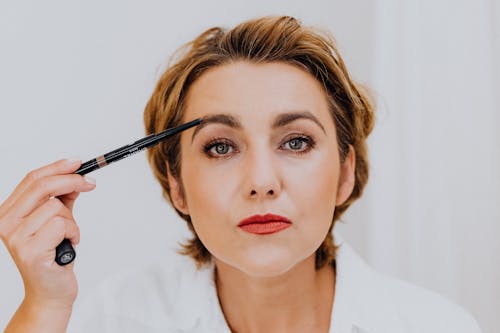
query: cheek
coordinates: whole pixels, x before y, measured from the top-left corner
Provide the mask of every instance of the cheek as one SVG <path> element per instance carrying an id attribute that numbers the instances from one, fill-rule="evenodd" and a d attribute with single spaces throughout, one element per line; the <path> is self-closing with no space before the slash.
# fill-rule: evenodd
<path id="1" fill-rule="evenodd" d="M 312 164 L 298 168 L 295 176 L 290 178 L 296 180 L 292 182 L 294 187 L 290 192 L 294 196 L 292 200 L 297 207 L 297 211 L 302 214 L 302 219 L 307 224 L 302 226 L 304 229 L 304 237 L 310 239 L 323 240 L 331 224 L 334 213 L 338 183 L 339 170 L 337 165 L 338 161 L 334 155 L 325 154 Z"/>
<path id="2" fill-rule="evenodd" d="M 241 209 L 248 211 L 256 208 L 253 203 L 245 202 L 242 185 L 244 177 L 241 173 L 242 167 L 237 160 L 223 162 L 217 165 L 191 158 L 192 164 L 183 166 L 182 172 L 186 193 L 186 201 L 197 235 L 211 253 L 219 259 L 235 263 L 255 260 L 255 251 L 264 253 L 270 262 L 282 261 L 286 264 L 296 259 L 314 252 L 324 239 L 331 223 L 334 212 L 338 178 L 338 162 L 334 154 L 330 154 L 325 150 L 316 154 L 309 159 L 300 160 L 287 158 L 278 159 L 275 176 L 280 178 L 283 187 L 277 201 L 267 207 L 288 214 L 298 221 L 295 231 L 290 233 L 288 239 L 274 243 L 263 243 L 247 242 L 235 229 L 233 217 L 241 216 Z"/>
<path id="3" fill-rule="evenodd" d="M 228 216 L 232 205 L 234 182 L 235 176 L 217 168 L 207 166 L 193 167 L 200 164 L 193 164 L 193 166 L 185 167 L 183 176 L 186 191 L 185 196 L 192 222 L 198 236 L 209 249 L 211 244 L 218 244 L 224 236 L 224 232 L 228 230 L 226 217 Z"/>
<path id="4" fill-rule="evenodd" d="M 338 159 L 335 154 L 325 150 L 316 156 L 316 158 L 310 160 L 305 163 L 300 163 L 290 168 L 287 177 L 288 185 L 294 187 L 293 193 L 304 198 L 299 201 L 295 200 L 296 203 L 306 203 L 307 205 L 330 206 L 334 207 L 336 197 L 340 167 Z M 314 212 L 311 208 L 305 211 Z"/>
<path id="5" fill-rule="evenodd" d="M 207 210 L 218 209 L 229 204 L 228 200 L 231 196 L 236 176 L 229 166 L 216 166 L 199 163 L 194 163 L 183 170 L 183 175 L 186 192 L 186 197 L 189 209 L 194 213 Z"/>

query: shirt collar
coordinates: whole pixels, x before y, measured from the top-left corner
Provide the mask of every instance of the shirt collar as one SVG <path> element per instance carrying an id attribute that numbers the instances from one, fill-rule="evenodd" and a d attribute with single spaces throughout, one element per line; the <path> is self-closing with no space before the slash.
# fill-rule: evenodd
<path id="1" fill-rule="evenodd" d="M 336 258 L 336 276 L 335 295 L 330 324 L 330 333 L 336 332 L 363 333 L 370 333 L 366 319 L 372 313 L 363 310 L 373 306 L 369 303 L 375 298 L 368 296 L 374 291 L 371 287 L 371 283 L 374 273 L 371 269 L 341 236 L 338 232 L 334 231 L 334 241 L 337 247 Z"/>
<path id="2" fill-rule="evenodd" d="M 374 294 L 373 281 L 376 274 L 337 232 L 334 232 L 334 241 L 337 246 L 335 298 L 331 315 L 330 333 L 372 333 L 367 329 L 372 321 L 372 317 L 377 315 L 370 310 L 379 306 L 374 302 L 379 298 Z M 231 333 L 226 322 L 219 303 L 213 275 L 215 266 L 213 261 L 208 267 L 198 270 L 194 278 L 202 283 L 194 283 L 200 287 L 197 301 L 194 303 L 200 305 L 193 308 L 193 300 L 185 300 L 191 311 L 186 311 L 179 323 L 181 331 L 197 332 L 204 331 L 209 327 L 219 333 Z M 182 295 L 193 295 L 193 290 L 185 290 Z M 206 313 L 207 307 L 212 310 Z M 200 293 L 205 297 L 199 298 Z"/>

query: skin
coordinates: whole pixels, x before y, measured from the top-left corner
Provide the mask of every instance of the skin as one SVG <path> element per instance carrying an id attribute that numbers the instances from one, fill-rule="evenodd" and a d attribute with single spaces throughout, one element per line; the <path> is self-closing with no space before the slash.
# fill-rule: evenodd
<path id="1" fill-rule="evenodd" d="M 354 153 L 352 148 L 345 161 L 341 163 L 336 138 L 336 131 L 323 88 L 313 76 L 298 67 L 282 63 L 253 64 L 240 61 L 209 69 L 189 88 L 184 117 L 185 121 L 222 114 L 234 117 L 241 125 L 235 128 L 219 122 L 202 124 L 193 139 L 194 128 L 181 133 L 181 175 L 179 180 L 168 174 L 174 204 L 182 213 L 190 215 L 197 235 L 213 256 L 217 271 L 216 281 L 220 304 L 230 328 L 236 332 L 328 332 L 334 295 L 335 274 L 329 265 L 319 270 L 314 269 L 315 252 L 324 239 L 330 226 L 335 207 L 348 199 L 354 184 Z M 292 221 L 291 227 L 270 235 L 257 235 L 246 232 L 237 226 L 241 220 L 252 215 L 267 213 L 278 214 Z M 273 128 L 272 123 L 280 114 L 307 112 L 318 121 L 299 117 L 283 126 Z"/>
<path id="2" fill-rule="evenodd" d="M 65 238 L 69 239 L 74 247 L 79 243 L 79 229 L 75 222 L 72 211 L 75 202 L 80 192 L 92 191 L 95 187 L 95 181 L 91 178 L 73 174 L 82 163 L 78 160 L 61 160 L 28 173 L 11 194 L 0 206 L 0 237 L 6 246 L 20 272 L 24 284 L 25 296 L 21 304 L 6 328 L 5 333 L 24 332 L 65 332 L 77 293 L 77 282 L 73 269 L 74 263 L 60 267 L 55 261 L 55 247 Z"/>
<path id="3" fill-rule="evenodd" d="M 181 133 L 182 168 L 179 182 L 169 175 L 174 203 L 179 210 L 191 215 L 196 232 L 214 256 L 217 270 L 217 288 L 220 304 L 229 325 L 234 332 L 327 332 L 334 297 L 335 275 L 331 267 L 314 270 L 314 253 L 326 235 L 335 207 L 347 199 L 354 185 L 354 153 L 352 149 L 345 161 L 340 163 L 334 124 L 327 108 L 324 92 L 318 82 L 307 73 L 292 66 L 278 63 L 257 65 L 240 62 L 212 69 L 201 76 L 189 90 L 185 120 L 223 112 L 236 117 L 242 125 L 237 130 L 221 124 L 208 124 L 190 141 L 195 129 Z M 61 267 L 54 262 L 55 248 L 64 238 L 69 238 L 75 248 L 79 241 L 79 230 L 71 212 L 79 193 L 95 189 L 95 180 L 73 174 L 81 164 L 81 160 L 61 160 L 29 172 L 0 207 L 0 236 L 18 268 L 24 283 L 25 297 L 6 328 L 6 333 L 29 332 L 65 332 L 77 293 L 77 285 L 72 263 Z M 246 233 L 237 226 L 240 220 L 253 214 L 278 213 L 293 222 L 291 227 L 275 234 L 260 236 Z M 322 126 L 306 119 L 300 119 L 274 129 L 269 126 L 280 113 L 309 111 Z M 210 148 L 211 153 L 222 152 L 227 157 L 219 159 L 210 158 L 202 148 L 213 136 L 224 137 L 228 144 Z M 309 149 L 308 140 L 296 139 L 298 135 L 313 138 L 315 144 Z"/>

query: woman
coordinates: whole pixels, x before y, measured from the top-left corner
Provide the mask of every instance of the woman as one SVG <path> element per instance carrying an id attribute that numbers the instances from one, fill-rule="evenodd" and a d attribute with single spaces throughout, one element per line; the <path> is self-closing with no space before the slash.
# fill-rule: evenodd
<path id="1" fill-rule="evenodd" d="M 152 133 L 198 118 L 203 118 L 202 124 L 149 150 L 148 155 L 154 173 L 162 186 L 165 197 L 193 232 L 193 237 L 180 251 L 184 256 L 175 264 L 112 279 L 98 289 L 85 306 L 74 312 L 70 329 L 91 332 L 448 332 L 479 332 L 476 322 L 458 307 L 429 292 L 376 274 L 332 231 L 334 224 L 353 201 L 361 196 L 368 177 L 368 165 L 365 141 L 373 126 L 373 107 L 368 97 L 350 78 L 332 39 L 302 25 L 292 17 L 266 17 L 242 23 L 229 31 L 218 28 L 209 29 L 185 47 L 182 53 L 161 77 L 146 108 L 144 117 L 147 134 Z M 80 234 L 70 211 L 79 192 L 92 190 L 96 185 L 91 179 L 72 174 L 81 162 L 63 160 L 30 173 L 0 208 L 0 232 L 22 275 L 26 291 L 25 299 L 9 324 L 7 332 L 64 332 L 70 319 L 77 288 L 71 264 L 62 268 L 53 263 L 55 246 L 65 237 L 78 244 Z"/>

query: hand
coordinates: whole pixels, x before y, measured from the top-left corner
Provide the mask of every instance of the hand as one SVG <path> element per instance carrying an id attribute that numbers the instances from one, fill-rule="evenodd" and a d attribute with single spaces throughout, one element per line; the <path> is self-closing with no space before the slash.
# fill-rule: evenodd
<path id="1" fill-rule="evenodd" d="M 55 247 L 65 238 L 70 239 L 74 248 L 79 242 L 79 229 L 73 217 L 72 211 L 74 203 L 80 192 L 86 192 L 95 189 L 95 183 L 92 179 L 72 173 L 81 166 L 81 161 L 69 160 L 61 160 L 31 172 L 21 181 L 10 196 L 0 206 L 0 237 L 6 246 L 21 274 L 25 290 L 25 298 L 22 304 L 28 304 L 36 307 L 71 308 L 77 294 L 77 282 L 73 270 L 74 262 L 65 266 L 59 266 L 55 261 Z"/>

